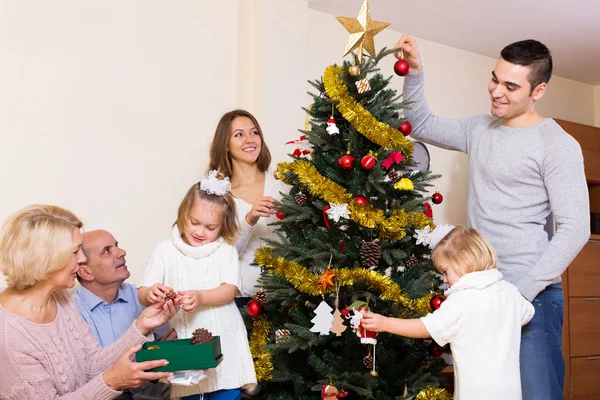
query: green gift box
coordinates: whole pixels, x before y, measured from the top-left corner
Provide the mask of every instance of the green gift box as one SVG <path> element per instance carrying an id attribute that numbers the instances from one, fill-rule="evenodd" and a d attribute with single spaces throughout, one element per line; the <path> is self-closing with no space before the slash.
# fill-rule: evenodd
<path id="1" fill-rule="evenodd" d="M 185 339 L 162 341 L 146 342 L 143 346 L 141 350 L 136 353 L 136 361 L 140 362 L 163 359 L 169 361 L 168 365 L 151 369 L 152 372 L 169 372 L 185 370 L 194 370 L 214 368 L 220 364 L 223 358 L 221 351 L 220 336 L 214 336 L 212 342 L 204 344 L 192 344 L 190 339 Z"/>

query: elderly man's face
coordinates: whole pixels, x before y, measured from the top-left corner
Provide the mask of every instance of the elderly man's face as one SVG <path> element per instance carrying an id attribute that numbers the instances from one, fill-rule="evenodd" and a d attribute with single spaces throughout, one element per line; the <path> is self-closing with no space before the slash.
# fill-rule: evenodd
<path id="1" fill-rule="evenodd" d="M 118 247 L 118 243 L 112 234 L 106 231 L 93 231 L 84 234 L 83 242 L 83 246 L 88 256 L 88 260 L 87 264 L 88 270 L 98 284 L 106 284 L 121 283 L 131 276 L 125 261 L 126 252 L 122 249 Z"/>

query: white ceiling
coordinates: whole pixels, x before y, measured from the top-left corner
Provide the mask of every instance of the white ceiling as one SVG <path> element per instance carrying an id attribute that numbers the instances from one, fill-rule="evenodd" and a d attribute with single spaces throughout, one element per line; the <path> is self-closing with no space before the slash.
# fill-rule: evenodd
<path id="1" fill-rule="evenodd" d="M 369 0 L 372 20 L 392 22 L 389 29 L 481 55 L 497 58 L 502 48 L 515 41 L 532 38 L 540 41 L 548 46 L 553 54 L 554 74 L 591 85 L 600 85 L 600 0 L 414 0 L 410 1 L 394 0 Z M 338 16 L 356 17 L 364 0 L 309 0 L 310 8 Z"/>

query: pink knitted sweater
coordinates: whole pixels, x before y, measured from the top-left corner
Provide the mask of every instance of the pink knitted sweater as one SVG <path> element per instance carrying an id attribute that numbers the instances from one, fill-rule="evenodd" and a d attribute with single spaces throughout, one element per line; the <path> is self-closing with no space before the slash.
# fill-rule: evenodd
<path id="1" fill-rule="evenodd" d="M 48 324 L 36 324 L 7 311 L 0 305 L 0 399 L 12 400 L 39 399 L 72 399 L 107 400 L 116 398 L 121 392 L 112 390 L 103 382 L 102 375 L 128 347 L 143 343 L 152 336 L 144 337 L 134 325 L 114 344 L 102 349 L 91 333 L 88 326 L 81 317 L 73 301 L 66 292 L 55 293 L 58 309 L 56 320 Z"/>

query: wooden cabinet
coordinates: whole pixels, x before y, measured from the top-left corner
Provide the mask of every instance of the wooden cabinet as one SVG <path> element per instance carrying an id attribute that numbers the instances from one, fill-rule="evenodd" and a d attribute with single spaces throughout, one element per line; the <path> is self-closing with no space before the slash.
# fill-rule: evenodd
<path id="1" fill-rule="evenodd" d="M 590 236 L 590 240 L 563 274 L 563 285 L 565 296 L 565 316 L 563 330 L 563 351 L 566 365 L 565 388 L 564 395 L 566 399 L 579 400 L 600 399 L 600 234 Z M 590 195 L 590 212 L 600 213 L 600 128 L 559 120 L 555 121 L 577 140 L 581 146 L 584 157 L 586 179 Z"/>
<path id="2" fill-rule="evenodd" d="M 600 372 L 600 356 L 590 357 L 573 358 L 571 361 L 571 393 L 572 399 L 583 400 L 596 400 L 600 399 L 600 386 L 599 382 Z"/>
<path id="3" fill-rule="evenodd" d="M 584 159 L 586 175 L 588 182 L 600 183 L 600 128 L 557 119 L 556 121 L 563 129 L 577 140 L 581 146 Z"/>
<path id="4" fill-rule="evenodd" d="M 569 274 L 569 296 L 576 297 L 600 297 L 600 266 L 600 241 L 591 240 L 582 250 L 568 268 Z"/>
<path id="5" fill-rule="evenodd" d="M 594 297 L 583 298 L 577 297 L 570 297 L 569 302 L 569 306 L 570 324 L 569 328 L 570 346 L 570 357 L 582 357 L 596 355 L 600 355 L 600 297 Z"/>

